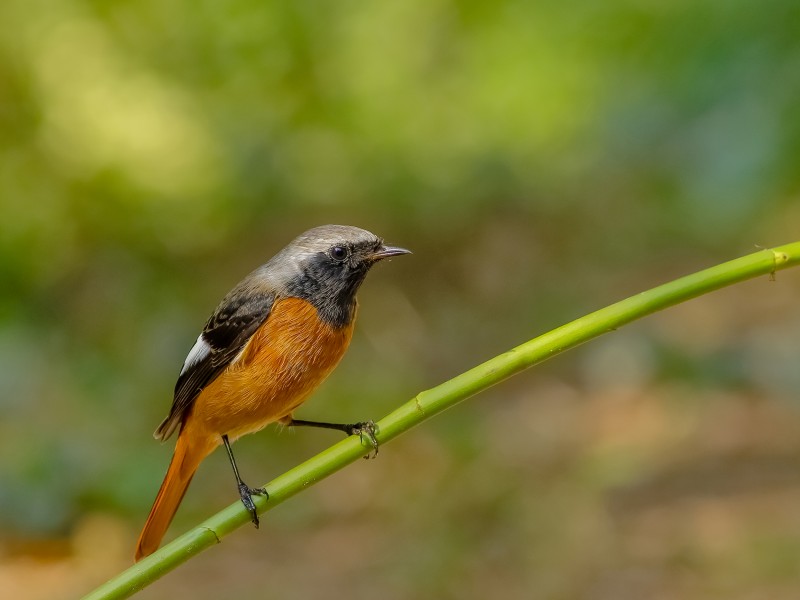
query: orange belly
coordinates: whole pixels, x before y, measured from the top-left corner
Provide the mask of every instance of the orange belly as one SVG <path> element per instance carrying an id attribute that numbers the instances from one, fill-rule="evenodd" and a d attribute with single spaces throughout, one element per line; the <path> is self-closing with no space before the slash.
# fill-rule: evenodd
<path id="1" fill-rule="evenodd" d="M 347 327 L 335 328 L 321 321 L 315 308 L 306 301 L 295 298 L 287 298 L 276 301 L 267 320 L 251 338 L 238 358 L 196 397 L 189 420 L 191 425 L 217 437 L 227 434 L 232 441 L 240 436 L 256 431 L 291 414 L 331 372 L 341 359 L 351 340 L 354 320 Z"/>

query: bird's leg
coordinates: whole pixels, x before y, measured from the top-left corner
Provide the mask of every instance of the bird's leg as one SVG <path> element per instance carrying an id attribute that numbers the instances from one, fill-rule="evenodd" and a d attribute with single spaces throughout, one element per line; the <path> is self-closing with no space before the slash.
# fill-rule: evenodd
<path id="1" fill-rule="evenodd" d="M 350 424 L 345 424 L 321 422 L 295 419 L 290 416 L 288 418 L 281 420 L 282 424 L 288 426 L 305 426 L 332 429 L 341 431 L 349 435 L 358 435 L 362 441 L 366 441 L 372 447 L 372 455 L 368 454 L 363 458 L 375 458 L 378 453 L 379 444 L 376 435 L 378 431 L 376 424 L 372 420 Z"/>
<path id="2" fill-rule="evenodd" d="M 252 521 L 257 529 L 259 526 L 259 520 L 255 505 L 252 498 L 253 495 L 261 495 L 269 498 L 267 491 L 263 488 L 251 488 L 245 484 L 241 478 L 234 458 L 229 440 L 227 435 L 223 435 L 222 438 L 236 479 L 241 500 L 245 507 L 252 514 Z"/>

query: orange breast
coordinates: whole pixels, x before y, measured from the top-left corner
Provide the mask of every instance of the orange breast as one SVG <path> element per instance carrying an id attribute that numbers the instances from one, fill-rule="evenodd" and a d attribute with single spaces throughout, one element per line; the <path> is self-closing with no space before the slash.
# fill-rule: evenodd
<path id="1" fill-rule="evenodd" d="M 238 358 L 196 398 L 190 419 L 193 426 L 203 428 L 207 433 L 219 436 L 226 433 L 232 439 L 258 430 L 288 415 L 299 406 L 330 373 L 341 359 L 352 338 L 353 322 L 344 328 L 335 328 L 320 321 L 315 308 L 308 302 L 295 298 L 286 298 L 276 302 L 267 320 L 249 341 Z"/>

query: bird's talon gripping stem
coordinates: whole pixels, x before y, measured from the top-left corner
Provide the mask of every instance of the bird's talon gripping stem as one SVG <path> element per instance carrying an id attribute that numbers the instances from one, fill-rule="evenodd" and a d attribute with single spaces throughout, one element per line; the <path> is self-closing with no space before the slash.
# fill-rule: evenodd
<path id="1" fill-rule="evenodd" d="M 379 444 L 376 435 L 378 432 L 378 428 L 374 421 L 370 420 L 351 424 L 331 423 L 314 421 L 300 420 L 292 418 L 282 422 L 286 426 L 307 426 L 331 429 L 341 431 L 349 435 L 358 435 L 362 443 L 366 442 L 371 448 L 370 452 L 364 458 L 375 458 L 378 453 L 378 448 Z"/>
<path id="2" fill-rule="evenodd" d="M 241 500 L 246 509 L 251 513 L 253 523 L 257 530 L 260 523 L 255 504 L 252 498 L 253 495 L 259 495 L 264 496 L 268 499 L 269 495 L 264 488 L 249 488 L 244 482 L 240 482 L 238 485 L 239 492 Z"/>
<path id="3" fill-rule="evenodd" d="M 222 435 L 222 440 L 227 452 L 237 483 L 240 498 L 244 506 L 251 514 L 253 523 L 258 530 L 259 526 L 259 520 L 255 504 L 252 498 L 253 495 L 258 495 L 265 496 L 268 500 L 269 496 L 265 488 L 251 488 L 244 483 L 239 473 L 231 448 L 227 434 Z"/>
<path id="4" fill-rule="evenodd" d="M 362 458 L 367 459 L 374 458 L 378 455 L 379 445 L 376 435 L 379 430 L 373 420 L 368 420 L 368 421 L 356 423 L 349 426 L 349 431 L 347 432 L 351 435 L 358 435 L 363 443 L 366 441 L 371 447 L 371 452 Z"/>

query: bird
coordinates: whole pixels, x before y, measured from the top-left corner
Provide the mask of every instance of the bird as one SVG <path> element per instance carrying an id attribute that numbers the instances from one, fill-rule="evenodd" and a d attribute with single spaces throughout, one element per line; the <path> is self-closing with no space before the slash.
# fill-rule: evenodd
<path id="1" fill-rule="evenodd" d="M 275 422 L 287 426 L 310 426 L 341 430 L 349 435 L 361 435 L 377 450 L 374 422 L 369 421 L 350 424 L 328 423 L 293 419 L 293 413 L 334 370 L 350 344 L 358 307 L 356 294 L 372 266 L 384 259 L 411 253 L 405 248 L 386 245 L 380 236 L 354 226 L 324 225 L 303 232 L 268 261 L 250 273 L 228 292 L 213 312 L 185 360 L 176 383 L 170 411 L 153 435 L 162 442 L 178 431 L 175 448 L 165 476 L 135 547 L 135 562 L 157 550 L 200 463 L 219 446 L 224 444 L 233 470 L 240 498 L 257 528 L 259 523 L 253 495 L 267 495 L 263 488 L 249 488 L 240 477 L 230 443 Z"/>

